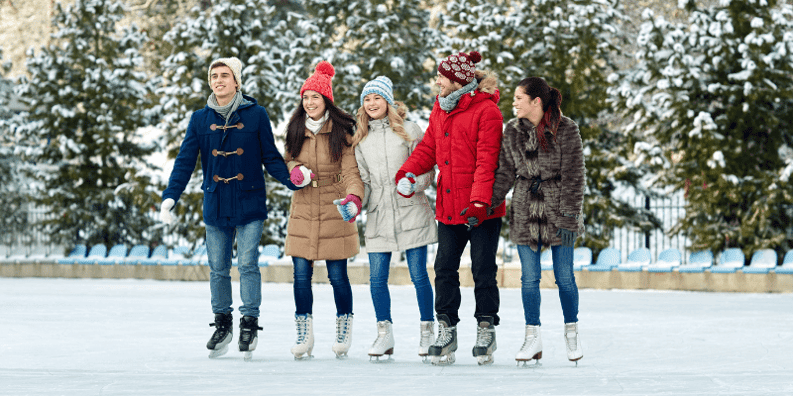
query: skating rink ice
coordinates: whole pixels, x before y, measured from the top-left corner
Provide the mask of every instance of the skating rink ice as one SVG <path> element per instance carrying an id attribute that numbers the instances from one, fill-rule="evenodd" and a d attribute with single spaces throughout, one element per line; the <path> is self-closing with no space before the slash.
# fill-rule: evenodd
<path id="1" fill-rule="evenodd" d="M 446 368 L 423 364 L 417 354 L 419 327 L 418 311 L 413 286 L 391 286 L 396 347 L 393 363 L 370 364 L 367 352 L 377 333 L 368 285 L 353 285 L 355 318 L 350 358 L 337 361 L 330 348 L 335 334 L 332 290 L 328 284 L 314 284 L 315 359 L 295 362 L 289 350 L 295 338 L 291 284 L 264 284 L 258 347 L 251 362 L 245 362 L 237 350 L 239 289 L 235 282 L 235 337 L 227 356 L 209 360 L 205 344 L 212 333 L 208 283 L 140 280 L 0 278 L 0 395 L 306 395 L 664 395 L 793 395 L 793 294 L 737 294 L 657 291 L 581 290 L 579 319 L 584 355 L 578 366 L 567 361 L 562 336 L 563 319 L 556 290 L 542 289 L 543 352 L 542 367 L 518 369 L 513 358 L 523 341 L 524 323 L 519 289 L 501 289 L 501 325 L 497 327 L 498 348 L 493 366 L 478 366 L 471 352 L 475 338 L 472 288 L 463 288 L 457 363 Z"/>

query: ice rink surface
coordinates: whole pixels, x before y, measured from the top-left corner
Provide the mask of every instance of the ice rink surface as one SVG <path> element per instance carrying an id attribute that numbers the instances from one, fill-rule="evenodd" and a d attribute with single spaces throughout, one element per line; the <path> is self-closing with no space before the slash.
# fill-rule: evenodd
<path id="1" fill-rule="evenodd" d="M 497 327 L 498 348 L 493 366 L 478 366 L 471 352 L 475 339 L 473 289 L 463 288 L 457 363 L 446 368 L 423 364 L 417 354 L 419 330 L 418 310 L 413 286 L 391 286 L 392 310 L 396 343 L 394 359 L 389 363 L 370 363 L 366 352 L 376 336 L 375 320 L 368 285 L 353 285 L 355 318 L 350 358 L 338 361 L 330 350 L 335 333 L 333 295 L 329 284 L 314 284 L 315 359 L 295 362 L 289 350 L 295 338 L 292 284 L 264 284 L 258 347 L 251 362 L 244 362 L 237 349 L 239 285 L 235 282 L 235 338 L 227 356 L 209 360 L 205 344 L 212 333 L 208 283 L 137 280 L 0 278 L 0 395 L 364 395 L 793 395 L 793 294 L 735 294 L 655 291 L 581 290 L 579 319 L 584 355 L 577 367 L 566 359 L 562 333 L 563 322 L 557 290 L 542 290 L 543 352 L 542 367 L 518 369 L 513 358 L 523 341 L 524 321 L 519 289 L 501 289 L 501 325 Z"/>

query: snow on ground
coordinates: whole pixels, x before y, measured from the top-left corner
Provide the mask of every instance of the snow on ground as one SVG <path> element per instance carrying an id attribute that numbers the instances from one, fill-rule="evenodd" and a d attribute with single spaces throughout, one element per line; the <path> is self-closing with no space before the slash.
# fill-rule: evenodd
<path id="1" fill-rule="evenodd" d="M 0 278 L 1 317 L 0 326 L 0 395 L 173 395 L 388 394 L 635 395 L 792 395 L 793 294 L 734 294 L 654 291 L 581 290 L 579 319 L 585 356 L 577 367 L 566 359 L 562 336 L 562 315 L 556 290 L 542 290 L 543 356 L 541 368 L 517 369 L 513 358 L 521 344 L 524 327 L 519 289 L 501 289 L 501 324 L 497 329 L 498 348 L 494 365 L 478 367 L 470 352 L 474 342 L 473 289 L 463 288 L 457 364 L 442 368 L 421 363 L 416 353 L 419 332 L 418 313 L 413 286 L 391 286 L 396 347 L 393 363 L 375 364 L 368 361 L 367 351 L 377 332 L 368 285 L 353 285 L 355 319 L 353 345 L 348 360 L 336 360 L 331 350 L 335 330 L 332 291 L 328 284 L 314 285 L 315 347 L 313 361 L 294 361 L 289 350 L 295 338 L 293 318 L 294 304 L 290 284 L 264 284 L 260 339 L 253 361 L 246 363 L 234 348 L 223 358 L 208 360 L 205 344 L 212 333 L 208 283 L 139 280 Z M 235 304 L 239 304 L 238 284 L 234 282 Z"/>

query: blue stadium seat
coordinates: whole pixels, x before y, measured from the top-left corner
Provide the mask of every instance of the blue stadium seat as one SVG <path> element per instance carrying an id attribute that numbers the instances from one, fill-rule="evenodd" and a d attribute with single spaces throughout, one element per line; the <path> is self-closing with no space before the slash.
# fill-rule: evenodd
<path id="1" fill-rule="evenodd" d="M 607 248 L 602 250 L 598 256 L 596 263 L 593 265 L 588 267 L 589 271 L 603 272 L 607 272 L 618 266 L 621 262 L 621 253 L 618 249 L 612 248 Z"/>
<path id="2" fill-rule="evenodd" d="M 711 273 L 733 273 L 744 266 L 745 260 L 745 256 L 743 252 L 740 248 L 728 248 L 720 254 L 718 265 L 711 268 Z"/>
<path id="3" fill-rule="evenodd" d="M 777 253 L 772 249 L 761 249 L 753 253 L 749 266 L 742 269 L 744 273 L 765 274 L 777 266 Z"/>
<path id="4" fill-rule="evenodd" d="M 67 257 L 61 258 L 57 260 L 57 264 L 75 264 L 79 258 L 85 258 L 87 251 L 86 245 L 80 244 L 75 246 L 75 248 L 71 251 Z"/>
<path id="5" fill-rule="evenodd" d="M 793 274 L 793 250 L 789 250 L 785 255 L 781 266 L 774 269 L 774 272 L 778 274 Z"/>
<path id="6" fill-rule="evenodd" d="M 107 253 L 107 249 L 105 245 L 101 244 L 98 244 L 93 246 L 86 257 L 77 259 L 76 264 L 94 264 L 98 262 L 98 260 L 106 258 Z"/>
<path id="7" fill-rule="evenodd" d="M 679 272 L 684 273 L 702 273 L 706 268 L 710 268 L 713 264 L 713 253 L 709 250 L 693 252 L 689 255 L 689 259 L 687 265 L 681 266 L 678 269 Z"/>
<path id="8" fill-rule="evenodd" d="M 550 248 L 547 248 L 541 252 L 540 260 L 541 270 L 553 270 L 552 252 Z"/>
<path id="9" fill-rule="evenodd" d="M 189 260 L 185 257 L 190 253 L 190 248 L 186 246 L 176 246 L 172 251 L 167 258 L 160 261 L 159 264 L 162 265 L 184 265 Z"/>
<path id="10" fill-rule="evenodd" d="M 650 265 L 652 261 L 651 257 L 651 253 L 649 249 L 645 248 L 639 248 L 630 253 L 628 257 L 626 262 L 618 265 L 618 270 L 625 272 L 639 272 L 645 267 Z"/>
<path id="11" fill-rule="evenodd" d="M 263 246 L 259 254 L 258 263 L 259 267 L 263 267 L 267 266 L 274 260 L 280 258 L 281 254 L 279 246 L 274 244 L 270 244 Z"/>
<path id="12" fill-rule="evenodd" d="M 151 256 L 149 258 L 143 259 L 139 261 L 141 265 L 160 265 L 167 257 L 167 247 L 164 245 L 158 245 L 152 252 Z"/>
<path id="13" fill-rule="evenodd" d="M 208 258 L 206 245 L 201 245 L 194 251 L 191 258 L 182 262 L 182 265 L 208 265 Z"/>
<path id="14" fill-rule="evenodd" d="M 128 248 L 122 244 L 117 245 L 113 246 L 107 256 L 103 258 L 97 260 L 97 263 L 101 265 L 110 265 L 119 264 L 123 263 L 127 255 Z"/>
<path id="15" fill-rule="evenodd" d="M 579 247 L 574 250 L 574 270 L 580 270 L 584 267 L 588 267 L 588 266 L 592 265 L 592 252 L 590 248 L 586 247 Z"/>
<path id="16" fill-rule="evenodd" d="M 133 264 L 131 265 L 141 264 L 143 260 L 148 259 L 149 254 L 150 250 L 147 245 L 135 245 L 129 252 L 128 256 L 125 258 L 124 263 L 127 264 Z"/>
<path id="17" fill-rule="evenodd" d="M 682 254 L 678 249 L 674 248 L 670 248 L 665 250 L 660 253 L 656 262 L 647 267 L 648 272 L 672 272 L 673 269 L 679 267 L 681 264 L 682 258 Z"/>

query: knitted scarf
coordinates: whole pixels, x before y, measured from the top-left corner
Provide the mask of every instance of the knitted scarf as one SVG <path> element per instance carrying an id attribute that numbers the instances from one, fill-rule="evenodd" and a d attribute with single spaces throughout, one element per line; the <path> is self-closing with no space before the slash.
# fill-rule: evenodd
<path id="1" fill-rule="evenodd" d="M 214 110 L 220 114 L 226 121 L 228 123 L 229 118 L 237 109 L 243 101 L 243 97 L 241 92 L 237 91 L 235 95 L 232 99 L 227 105 L 223 106 L 218 105 L 216 97 L 214 93 L 210 94 L 210 95 L 207 101 L 207 105 Z"/>
<path id="2" fill-rule="evenodd" d="M 479 83 L 475 77 L 470 83 L 464 86 L 460 89 L 451 93 L 445 97 L 438 96 L 439 105 L 444 111 L 449 112 L 453 110 L 457 105 L 461 97 L 466 94 L 474 91 L 477 87 Z"/>
<path id="3" fill-rule="evenodd" d="M 329 113 L 326 109 L 324 116 L 319 120 L 315 121 L 310 117 L 306 116 L 306 121 L 305 123 L 307 128 L 315 134 L 319 131 L 328 119 L 329 117 Z"/>

